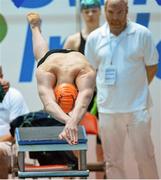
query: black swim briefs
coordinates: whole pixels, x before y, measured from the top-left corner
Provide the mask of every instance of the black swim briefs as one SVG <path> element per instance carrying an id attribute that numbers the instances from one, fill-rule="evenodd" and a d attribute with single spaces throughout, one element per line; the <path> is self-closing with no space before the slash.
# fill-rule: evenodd
<path id="1" fill-rule="evenodd" d="M 41 58 L 37 65 L 37 67 L 43 63 L 47 58 L 48 56 L 54 53 L 69 53 L 74 51 L 75 50 L 67 49 L 52 49 L 54 50 L 50 50 L 42 57 L 44 58 Z"/>

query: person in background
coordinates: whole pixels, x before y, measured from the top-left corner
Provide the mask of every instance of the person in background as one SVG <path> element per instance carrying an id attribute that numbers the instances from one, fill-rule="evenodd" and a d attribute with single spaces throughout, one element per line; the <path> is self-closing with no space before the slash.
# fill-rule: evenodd
<path id="1" fill-rule="evenodd" d="M 2 66 L 0 64 L 0 136 L 3 136 L 8 134 L 9 132 L 9 125 L 12 120 L 19 116 L 29 112 L 28 108 L 24 99 L 22 95 L 17 89 L 10 87 L 9 82 L 3 78 Z M 4 141 L 6 142 L 0 142 L 0 179 L 4 179 L 8 178 L 8 173 L 11 166 L 11 160 L 10 162 L 11 156 L 11 143 L 8 141 Z"/>
<path id="2" fill-rule="evenodd" d="M 65 42 L 64 44 L 64 48 L 66 49 L 70 49 L 81 52 L 83 54 L 84 54 L 84 50 L 87 36 L 94 30 L 99 27 L 100 22 L 101 6 L 100 1 L 98 0 L 81 0 L 80 2 L 81 14 L 85 25 L 81 31 L 69 36 Z"/>
<path id="3" fill-rule="evenodd" d="M 81 52 L 83 55 L 84 53 L 84 52 L 86 40 L 89 34 L 94 30 L 99 27 L 100 23 L 101 5 L 100 0 L 81 0 L 80 3 L 81 14 L 85 25 L 81 31 L 69 36 L 67 39 L 64 44 L 64 48 L 66 49 L 70 49 Z M 90 112 L 95 115 L 99 115 L 97 114 L 96 97 L 96 92 L 95 90 L 92 100 L 89 105 L 87 111 Z"/>
<path id="4" fill-rule="evenodd" d="M 139 24 L 133 22 L 127 19 L 128 9 L 128 0 L 105 0 L 105 14 L 107 22 L 88 36 L 85 49 L 85 55 L 89 61 L 97 71 L 96 83 L 97 89 L 97 102 L 99 114 L 99 119 L 101 135 L 101 139 L 103 147 L 104 156 L 106 163 L 106 176 L 110 179 L 126 179 L 126 170 L 124 167 L 124 148 L 126 135 L 128 135 L 132 145 L 136 161 L 140 179 L 158 179 L 158 174 L 156 165 L 153 145 L 151 137 L 151 131 L 150 127 L 151 119 L 149 112 L 149 108 L 151 107 L 151 100 L 148 86 L 153 79 L 157 71 L 158 55 L 155 45 L 153 42 L 151 32 L 145 27 Z"/>

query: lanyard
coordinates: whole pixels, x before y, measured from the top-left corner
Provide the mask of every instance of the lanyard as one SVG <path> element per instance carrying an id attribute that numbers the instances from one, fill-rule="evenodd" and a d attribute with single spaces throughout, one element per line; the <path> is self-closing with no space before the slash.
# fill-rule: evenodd
<path id="1" fill-rule="evenodd" d="M 119 40 L 115 39 L 112 40 L 110 35 L 110 31 L 109 33 L 110 43 L 110 48 L 111 56 L 110 60 L 110 64 L 111 66 L 113 62 L 113 58 L 115 54 L 113 54 L 117 51 L 116 50 L 118 47 L 121 41 L 122 41 L 126 34 L 125 35 L 125 31 L 122 35 L 121 33 L 121 38 L 120 36 Z M 114 43 L 111 41 L 117 41 L 113 44 L 116 46 L 112 47 L 112 43 Z"/>

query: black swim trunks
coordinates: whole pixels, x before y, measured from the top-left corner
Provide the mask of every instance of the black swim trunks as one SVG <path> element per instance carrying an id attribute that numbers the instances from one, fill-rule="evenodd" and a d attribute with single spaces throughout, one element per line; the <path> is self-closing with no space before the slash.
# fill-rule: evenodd
<path id="1" fill-rule="evenodd" d="M 67 49 L 52 49 L 54 50 L 50 50 L 46 53 L 42 59 L 41 58 L 37 65 L 37 67 L 43 63 L 47 58 L 48 56 L 54 53 L 69 53 L 74 51 L 75 50 Z"/>

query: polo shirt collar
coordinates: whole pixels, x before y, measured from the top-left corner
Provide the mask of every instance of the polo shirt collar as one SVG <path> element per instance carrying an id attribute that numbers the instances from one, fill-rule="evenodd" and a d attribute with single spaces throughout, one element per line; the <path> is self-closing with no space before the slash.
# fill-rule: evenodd
<path id="1" fill-rule="evenodd" d="M 127 26 L 124 31 L 127 35 L 129 35 L 135 33 L 136 29 L 133 25 L 131 21 L 129 20 L 128 19 Z M 105 23 L 101 28 L 101 33 L 102 37 L 106 38 L 107 39 L 109 37 L 110 33 L 108 23 Z"/>

